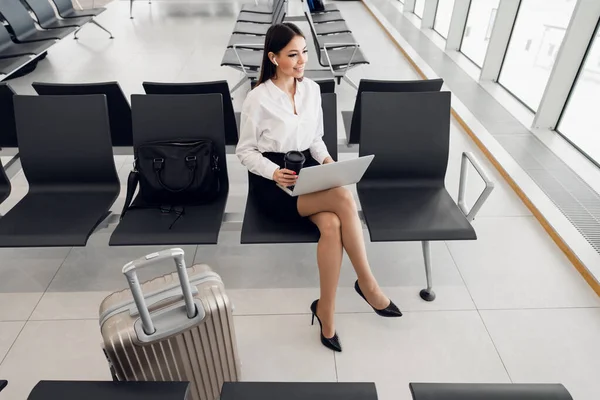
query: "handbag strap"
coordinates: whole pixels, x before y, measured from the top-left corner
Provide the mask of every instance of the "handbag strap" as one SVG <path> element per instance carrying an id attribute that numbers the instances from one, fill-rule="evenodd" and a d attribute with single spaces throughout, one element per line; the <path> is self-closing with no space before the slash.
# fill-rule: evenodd
<path id="1" fill-rule="evenodd" d="M 157 179 L 162 188 L 173 193 L 181 192 L 187 190 L 193 183 L 196 177 L 197 156 L 187 156 L 185 160 L 187 168 L 192 171 L 192 175 L 188 183 L 183 187 L 179 189 L 174 189 L 169 187 L 162 182 L 161 172 L 164 166 L 164 159 L 160 158 L 155 158 L 153 161 L 153 168 L 156 174 Z"/>
<path id="2" fill-rule="evenodd" d="M 125 202 L 123 209 L 121 213 L 120 220 L 122 220 L 132 201 L 139 182 L 139 175 L 137 170 L 134 166 L 134 168 L 129 174 L 127 184 L 127 190 Z"/>

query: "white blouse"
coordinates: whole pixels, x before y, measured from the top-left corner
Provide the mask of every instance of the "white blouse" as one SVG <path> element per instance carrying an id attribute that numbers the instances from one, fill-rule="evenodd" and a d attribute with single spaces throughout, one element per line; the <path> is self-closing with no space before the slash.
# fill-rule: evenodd
<path id="1" fill-rule="evenodd" d="M 241 114 L 240 127 L 240 133 L 236 153 L 241 162 L 251 172 L 272 180 L 274 171 L 280 167 L 261 154 L 265 152 L 274 152 L 285 153 L 292 150 L 303 151 L 308 149 L 313 158 L 320 164 L 330 155 L 323 140 L 323 119 L 320 88 L 318 84 L 311 80 L 304 78 L 301 82 L 297 82 L 294 99 L 298 115 L 294 114 L 293 104 L 286 93 L 269 80 L 251 90 L 244 102 Z"/>

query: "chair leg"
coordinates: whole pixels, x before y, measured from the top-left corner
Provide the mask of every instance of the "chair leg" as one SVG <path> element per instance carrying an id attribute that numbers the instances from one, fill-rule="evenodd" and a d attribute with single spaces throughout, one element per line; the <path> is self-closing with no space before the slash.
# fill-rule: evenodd
<path id="1" fill-rule="evenodd" d="M 133 19 L 132 11 L 133 5 L 133 0 L 130 0 L 130 19 Z"/>
<path id="2" fill-rule="evenodd" d="M 90 21 L 92 23 L 110 35 L 110 39 L 112 39 L 114 38 L 111 32 L 104 27 L 95 20 L 94 19 Z"/>
<path id="3" fill-rule="evenodd" d="M 235 86 L 231 89 L 230 93 L 233 100 L 233 93 L 239 89 L 242 85 L 246 83 L 246 81 L 249 79 L 245 74 Z"/>
<path id="4" fill-rule="evenodd" d="M 77 34 L 78 34 L 81 29 L 81 27 L 78 27 L 76 31 L 74 33 L 74 40 L 78 40 Z"/>
<path id="5" fill-rule="evenodd" d="M 428 241 L 423 241 L 422 245 L 425 267 L 426 276 L 427 284 L 427 289 L 423 289 L 420 293 L 420 297 L 424 300 L 430 302 L 434 300 L 436 296 L 432 289 L 431 259 L 430 242 Z"/>
<path id="6" fill-rule="evenodd" d="M 343 78 L 346 82 L 356 90 L 358 90 L 358 87 L 353 80 L 346 75 L 344 75 Z"/>

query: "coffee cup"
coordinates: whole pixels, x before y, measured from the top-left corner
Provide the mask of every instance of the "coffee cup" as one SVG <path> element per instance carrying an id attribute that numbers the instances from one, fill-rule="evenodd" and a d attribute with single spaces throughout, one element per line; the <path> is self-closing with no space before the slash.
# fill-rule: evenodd
<path id="1" fill-rule="evenodd" d="M 303 153 L 298 151 L 291 151 L 286 153 L 284 157 L 284 168 L 293 171 L 298 175 L 303 166 L 305 161 L 305 157 Z"/>

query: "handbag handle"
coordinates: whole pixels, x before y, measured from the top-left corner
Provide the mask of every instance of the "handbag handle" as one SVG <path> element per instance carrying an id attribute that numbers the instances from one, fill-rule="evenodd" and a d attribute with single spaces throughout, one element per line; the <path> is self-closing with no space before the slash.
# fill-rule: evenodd
<path id="1" fill-rule="evenodd" d="M 154 158 L 153 163 L 154 170 L 156 174 L 157 179 L 162 188 L 173 193 L 178 193 L 187 190 L 193 183 L 196 177 L 196 168 L 197 160 L 196 156 L 187 156 L 185 160 L 187 165 L 188 169 L 193 170 L 192 175 L 188 183 L 183 187 L 179 189 L 174 189 L 167 186 L 163 182 L 160 174 L 164 163 L 164 159 L 160 158 Z"/>

